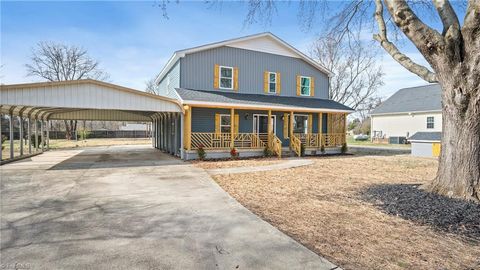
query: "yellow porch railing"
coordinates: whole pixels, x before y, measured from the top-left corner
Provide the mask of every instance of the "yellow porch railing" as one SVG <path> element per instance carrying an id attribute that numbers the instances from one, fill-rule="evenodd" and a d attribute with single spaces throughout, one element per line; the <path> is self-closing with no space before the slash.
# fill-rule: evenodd
<path id="1" fill-rule="evenodd" d="M 310 147 L 321 148 L 322 144 L 325 147 L 335 147 L 342 146 L 346 141 L 346 135 L 342 133 L 325 134 L 317 133 L 304 134 L 302 133 L 295 133 L 294 136 L 295 137 L 302 142 L 301 143 L 305 145 L 305 147 Z"/>
<path id="2" fill-rule="evenodd" d="M 290 137 L 290 148 L 298 155 L 296 156 L 301 156 L 301 143 L 302 143 L 300 139 L 295 135 L 294 135 Z"/>
<path id="3" fill-rule="evenodd" d="M 281 140 L 274 134 L 272 132 L 269 136 L 269 140 L 268 140 L 270 143 L 269 149 L 271 149 L 273 153 L 279 157 L 281 157 L 282 153 L 282 144 Z"/>
<path id="4" fill-rule="evenodd" d="M 233 146 L 231 144 L 231 133 L 214 133 L 192 132 L 191 135 L 191 149 L 198 149 L 200 145 L 205 149 L 229 149 Z M 235 133 L 233 140 L 234 146 L 232 147 L 238 148 L 254 148 L 263 149 L 267 144 L 262 140 L 260 138 L 259 134 L 253 133 Z"/>

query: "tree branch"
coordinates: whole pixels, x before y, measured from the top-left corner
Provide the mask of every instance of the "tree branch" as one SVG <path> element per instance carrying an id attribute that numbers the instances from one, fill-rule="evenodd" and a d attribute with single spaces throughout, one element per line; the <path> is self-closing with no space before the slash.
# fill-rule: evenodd
<path id="1" fill-rule="evenodd" d="M 443 33 L 441 34 L 445 35 L 450 28 L 454 27 L 456 31 L 460 31 L 460 24 L 458 18 L 449 1 L 450 0 L 433 0 L 433 2 L 443 24 Z"/>
<path id="2" fill-rule="evenodd" d="M 408 70 L 413 73 L 417 75 L 428 82 L 437 82 L 436 75 L 427 68 L 414 62 L 407 56 L 399 51 L 399 50 L 393 43 L 388 40 L 384 17 L 383 16 L 383 7 L 382 0 L 375 0 L 376 7 L 375 12 L 375 18 L 377 22 L 379 30 L 379 34 L 374 35 L 373 38 L 380 43 L 380 44 L 385 50 L 388 53 L 399 63 Z"/>

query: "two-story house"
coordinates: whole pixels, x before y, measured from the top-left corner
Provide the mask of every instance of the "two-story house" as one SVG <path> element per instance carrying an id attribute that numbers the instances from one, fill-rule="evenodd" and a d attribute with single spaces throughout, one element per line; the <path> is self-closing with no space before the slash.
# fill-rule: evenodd
<path id="1" fill-rule="evenodd" d="M 175 52 L 156 79 L 160 95 L 178 100 L 183 105 L 184 113 L 180 119 L 171 119 L 166 114 L 155 121 L 158 131 L 171 137 L 157 143 L 159 148 L 189 159 L 197 159 L 197 148 L 204 148 L 210 158 L 230 157 L 229 151 L 234 148 L 243 156 L 260 156 L 267 149 L 280 156 L 283 150 L 291 149 L 296 155 L 300 155 L 302 142 L 304 145 L 306 154 L 320 153 L 324 148 L 326 152 L 338 152 L 345 141 L 347 114 L 353 112 L 351 108 L 329 99 L 329 81 L 331 72 L 287 43 L 270 33 L 262 33 L 192 48 Z"/>

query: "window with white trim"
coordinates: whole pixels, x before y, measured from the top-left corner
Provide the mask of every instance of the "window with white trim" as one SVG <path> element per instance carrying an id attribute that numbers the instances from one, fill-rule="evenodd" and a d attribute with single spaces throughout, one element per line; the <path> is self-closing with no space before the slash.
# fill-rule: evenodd
<path id="1" fill-rule="evenodd" d="M 230 115 L 226 114 L 224 115 L 220 115 L 220 132 L 223 133 L 230 133 L 231 129 L 231 120 Z"/>
<path id="2" fill-rule="evenodd" d="M 311 90 L 311 77 L 307 77 L 301 76 L 300 81 L 301 83 L 300 88 L 301 86 L 300 93 L 303 96 L 310 96 Z"/>
<path id="3" fill-rule="evenodd" d="M 269 72 L 269 93 L 276 93 L 277 78 L 277 74 L 273 72 Z"/>
<path id="4" fill-rule="evenodd" d="M 220 76 L 219 77 L 219 85 L 221 89 L 233 89 L 233 67 L 220 66 L 219 69 L 220 69 L 219 72 Z"/>
<path id="5" fill-rule="evenodd" d="M 434 117 L 432 116 L 428 117 L 427 118 L 427 129 L 434 129 Z"/>

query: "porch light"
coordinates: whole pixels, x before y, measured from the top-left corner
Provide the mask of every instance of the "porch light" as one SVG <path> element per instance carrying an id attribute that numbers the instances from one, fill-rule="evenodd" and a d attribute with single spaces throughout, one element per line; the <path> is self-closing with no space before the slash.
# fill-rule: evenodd
<path id="1" fill-rule="evenodd" d="M 245 117 L 244 115 L 245 120 L 248 120 L 249 114 L 250 113 L 245 113 Z"/>

